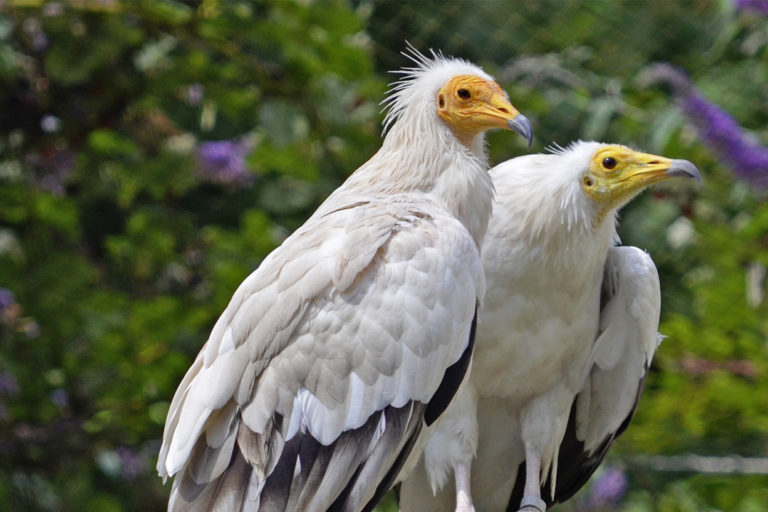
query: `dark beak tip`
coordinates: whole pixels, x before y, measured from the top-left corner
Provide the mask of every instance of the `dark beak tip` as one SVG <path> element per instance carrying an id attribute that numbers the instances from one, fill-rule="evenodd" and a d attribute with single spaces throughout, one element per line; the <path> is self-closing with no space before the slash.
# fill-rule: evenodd
<path id="1" fill-rule="evenodd" d="M 695 165 L 689 161 L 685 160 L 673 160 L 672 164 L 667 172 L 669 176 L 691 179 L 695 179 L 699 188 L 702 186 L 702 177 L 699 171 Z"/>
<path id="2" fill-rule="evenodd" d="M 519 134 L 527 140 L 528 148 L 529 150 L 531 146 L 533 139 L 533 131 L 532 126 L 529 120 L 522 114 L 518 114 L 514 119 L 508 121 L 508 125 L 511 130 Z"/>

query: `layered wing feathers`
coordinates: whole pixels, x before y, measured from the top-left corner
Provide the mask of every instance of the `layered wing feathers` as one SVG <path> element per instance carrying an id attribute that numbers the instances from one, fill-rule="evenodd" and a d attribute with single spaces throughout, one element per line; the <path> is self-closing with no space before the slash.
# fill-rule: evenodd
<path id="1" fill-rule="evenodd" d="M 465 353 L 477 299 L 484 294 L 484 280 L 478 250 L 468 232 L 459 222 L 427 203 L 363 201 L 314 216 L 276 250 L 242 283 L 211 333 L 211 337 L 186 375 L 171 405 L 158 467 L 162 476 L 181 472 L 173 488 L 185 494 L 184 500 L 226 492 L 230 471 L 249 472 L 243 488 L 230 491 L 240 499 L 258 500 L 262 492 L 283 505 L 306 500 L 296 495 L 276 497 L 264 483 L 270 474 L 282 471 L 314 485 L 325 511 L 341 489 L 327 487 L 327 480 L 295 466 L 299 452 L 312 459 L 343 436 L 370 446 L 360 454 L 344 456 L 343 442 L 325 455 L 327 463 L 345 472 L 358 470 L 382 478 L 420 426 L 424 408 L 438 389 L 447 369 Z M 365 469 L 360 458 L 376 455 L 390 460 L 379 469 Z M 379 481 L 371 481 L 372 489 L 357 486 L 347 492 L 370 498 Z M 393 453 L 381 453 L 381 439 Z M 389 439 L 397 431 L 406 438 Z"/>
<path id="2" fill-rule="evenodd" d="M 658 327 L 661 303 L 659 277 L 651 256 L 636 247 L 615 247 L 610 249 L 607 256 L 602 290 L 603 304 L 600 321 L 600 334 L 593 347 L 593 368 L 584 391 L 577 400 L 577 436 L 584 441 L 587 450 L 596 449 L 611 432 L 616 432 L 625 420 L 632 415 L 654 353 L 659 343 Z"/>

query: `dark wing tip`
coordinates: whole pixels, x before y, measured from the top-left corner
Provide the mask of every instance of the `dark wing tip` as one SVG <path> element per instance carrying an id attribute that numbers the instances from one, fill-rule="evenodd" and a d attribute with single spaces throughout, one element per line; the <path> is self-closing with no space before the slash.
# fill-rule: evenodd
<path id="1" fill-rule="evenodd" d="M 425 411 L 424 420 L 427 426 L 431 425 L 447 408 L 458 390 L 466 375 L 472 355 L 474 345 L 477 322 L 477 315 L 478 307 L 476 304 L 475 313 L 471 325 L 467 347 L 457 361 L 446 369 L 444 376 L 437 390 L 430 400 Z"/>

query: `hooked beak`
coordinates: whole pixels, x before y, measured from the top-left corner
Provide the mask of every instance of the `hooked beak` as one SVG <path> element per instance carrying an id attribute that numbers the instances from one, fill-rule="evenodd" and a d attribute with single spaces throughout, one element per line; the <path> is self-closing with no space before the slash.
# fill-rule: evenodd
<path id="1" fill-rule="evenodd" d="M 527 141 L 527 146 L 529 150 L 531 146 L 533 138 L 533 132 L 531 123 L 523 114 L 519 114 L 511 120 L 509 120 L 507 124 L 509 129 L 523 136 Z"/>
<path id="2" fill-rule="evenodd" d="M 516 109 L 512 105 L 504 92 L 500 90 L 493 94 L 487 106 L 489 110 L 488 114 L 498 118 L 502 124 L 498 127 L 511 130 L 519 134 L 525 138 L 530 149 L 533 137 L 533 130 L 530 121 Z"/>
<path id="3" fill-rule="evenodd" d="M 664 181 L 680 178 L 695 180 L 700 187 L 702 179 L 700 172 L 693 163 L 686 160 L 675 160 L 657 155 L 642 153 L 620 146 L 610 146 L 593 154 L 589 173 L 582 178 L 582 185 L 586 193 L 601 206 L 602 213 L 619 208 L 649 186 Z"/>
<path id="4" fill-rule="evenodd" d="M 437 115 L 450 126 L 455 136 L 464 144 L 469 147 L 476 136 L 491 129 L 504 129 L 511 130 L 525 137 L 530 148 L 533 132 L 530 121 L 511 104 L 507 95 L 496 82 L 472 75 L 458 75 L 447 82 L 437 93 L 436 102 Z"/>
<path id="5" fill-rule="evenodd" d="M 689 161 L 679 159 L 677 160 L 673 160 L 669 168 L 666 172 L 666 175 L 670 177 L 678 177 L 691 179 L 695 179 L 698 187 L 702 187 L 702 178 L 700 173 L 694 164 Z"/>
<path id="6" fill-rule="evenodd" d="M 653 184 L 673 178 L 695 179 L 699 187 L 702 183 L 701 174 L 694 164 L 689 161 L 679 159 L 673 160 L 649 154 L 639 154 L 636 159 L 620 179 L 622 186 L 632 190 L 645 188 Z"/>

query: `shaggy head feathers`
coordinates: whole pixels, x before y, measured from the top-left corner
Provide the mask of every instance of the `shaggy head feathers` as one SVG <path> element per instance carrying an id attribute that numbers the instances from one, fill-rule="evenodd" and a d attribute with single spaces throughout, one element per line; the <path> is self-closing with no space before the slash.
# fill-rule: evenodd
<path id="1" fill-rule="evenodd" d="M 384 122 L 384 133 L 388 132 L 394 123 L 400 119 L 406 117 L 411 118 L 417 116 L 434 116 L 434 121 L 438 119 L 435 107 L 436 96 L 441 87 L 454 76 L 461 75 L 476 75 L 491 81 L 492 77 L 486 73 L 479 67 L 461 59 L 447 57 L 441 52 L 430 51 L 430 56 L 424 55 L 410 45 L 402 54 L 413 62 L 414 66 L 392 72 L 403 76 L 391 85 L 388 96 L 381 102 L 387 112 Z"/>
<path id="2" fill-rule="evenodd" d="M 498 165 L 491 172 L 497 192 L 497 204 L 502 206 L 494 206 L 494 212 L 504 210 L 510 219 L 519 219 L 510 223 L 526 231 L 517 235 L 527 237 L 531 242 L 552 236 L 566 240 L 579 240 L 572 236 L 574 232 L 593 233 L 596 226 L 598 207 L 583 191 L 580 181 L 581 176 L 588 171 L 591 159 L 595 151 L 605 144 L 597 142 L 577 141 L 565 148 L 555 145 L 548 148 L 548 154 L 537 154 L 521 156 Z M 605 220 L 613 227 L 615 216 Z"/>

